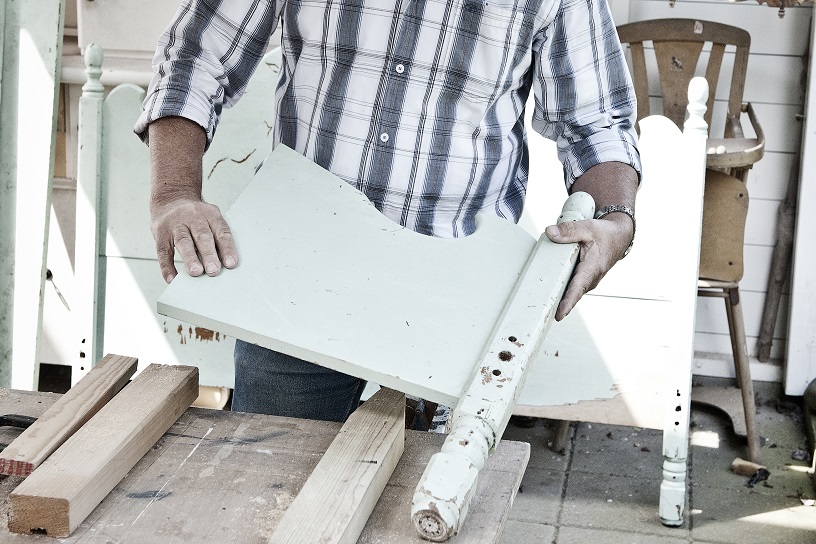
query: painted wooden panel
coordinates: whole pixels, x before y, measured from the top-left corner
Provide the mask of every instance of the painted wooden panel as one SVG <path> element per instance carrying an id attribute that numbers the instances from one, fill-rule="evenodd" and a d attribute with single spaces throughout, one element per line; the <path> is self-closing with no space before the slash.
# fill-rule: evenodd
<path id="1" fill-rule="evenodd" d="M 511 223 L 494 216 L 480 217 L 475 234 L 460 240 L 427 237 L 407 230 L 381 215 L 360 192 L 292 150 L 280 145 L 226 215 L 238 245 L 244 249 L 239 267 L 213 278 L 179 275 L 159 299 L 159 312 L 275 349 L 427 399 L 453 406 L 466 384 L 536 240 Z M 301 180 L 309 179 L 308 190 Z"/>
<path id="2" fill-rule="evenodd" d="M 54 148 L 64 4 L 61 0 L 33 3 L 20 0 L 6 0 L 0 7 L 2 11 L 2 91 L 0 106 L 0 224 L 0 385 L 23 389 L 36 388 L 38 369 L 39 333 L 42 320 L 42 295 L 45 279 L 45 263 L 50 215 L 50 198 Z"/>
<path id="3" fill-rule="evenodd" d="M 816 49 L 811 47 L 809 58 L 810 73 L 803 139 L 800 184 L 798 198 L 797 218 L 792 271 L 792 301 L 790 311 L 790 332 L 787 357 L 787 374 L 785 384 L 785 392 L 790 395 L 800 395 L 816 376 L 816 273 L 816 251 L 814 241 L 816 233 L 816 220 L 812 211 L 816 198 L 816 126 Z M 816 39 L 816 24 L 811 31 L 811 45 Z"/>
<path id="4" fill-rule="evenodd" d="M 579 405 L 572 408 L 573 413 L 579 413 L 582 402 L 615 399 L 623 403 L 625 413 L 616 413 L 615 420 L 601 421 L 592 416 L 582 415 L 580 420 L 635 425 L 650 428 L 663 428 L 667 388 L 671 387 L 665 367 L 672 361 L 671 338 L 666 329 L 672 311 L 676 310 L 670 302 L 588 295 L 580 301 L 574 312 L 563 321 L 553 325 L 525 386 L 515 413 L 535 412 L 530 407 L 558 407 L 562 405 Z M 625 350 L 609 349 L 614 345 L 627 345 Z M 609 319 L 609 315 L 626 316 L 622 319 Z"/>

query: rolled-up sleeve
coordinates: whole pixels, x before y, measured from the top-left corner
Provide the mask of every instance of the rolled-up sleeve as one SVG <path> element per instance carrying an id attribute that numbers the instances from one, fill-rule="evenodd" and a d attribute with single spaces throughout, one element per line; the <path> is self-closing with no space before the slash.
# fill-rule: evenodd
<path id="1" fill-rule="evenodd" d="M 194 121 L 206 130 L 208 147 L 214 135 L 222 109 L 233 105 L 243 93 L 251 76 L 264 54 L 271 35 L 277 27 L 283 0 L 184 0 L 171 23 L 160 37 L 153 60 L 153 76 L 143 104 L 143 111 L 134 128 L 134 132 L 147 143 L 147 126 L 154 120 L 168 116 L 180 116 Z"/>
<path id="2" fill-rule="evenodd" d="M 616 30 L 605 0 L 563 0 L 553 19 L 542 29 L 535 42 L 533 87 L 535 95 L 535 107 L 532 124 L 534 129 L 557 143 L 559 158 L 564 166 L 565 180 L 568 187 L 589 168 L 603 162 L 621 162 L 631 165 L 640 175 L 641 169 L 634 126 L 637 109 L 633 86 Z"/>

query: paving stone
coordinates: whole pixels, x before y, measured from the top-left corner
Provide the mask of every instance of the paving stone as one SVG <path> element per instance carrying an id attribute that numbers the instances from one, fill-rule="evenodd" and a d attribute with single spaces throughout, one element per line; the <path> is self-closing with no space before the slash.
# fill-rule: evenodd
<path id="1" fill-rule="evenodd" d="M 603 530 L 564 526 L 559 528 L 555 544 L 582 544 L 595 543 L 618 544 L 687 544 L 689 539 L 682 537 L 670 537 L 651 534 L 641 534 L 628 531 L 624 532 L 620 531 Z"/>
<path id="2" fill-rule="evenodd" d="M 572 470 L 608 475 L 639 477 L 654 479 L 662 479 L 662 447 L 663 431 L 622 426 L 580 423 L 575 434 Z"/>
<path id="3" fill-rule="evenodd" d="M 561 471 L 552 471 L 528 466 L 510 512 L 509 520 L 522 521 L 543 524 L 555 524 L 558 516 L 565 477 L 565 473 Z"/>
<path id="4" fill-rule="evenodd" d="M 552 442 L 557 422 L 545 419 L 535 419 L 532 427 L 527 428 L 515 426 L 510 422 L 501 439 L 528 442 L 531 446 L 531 452 L 528 467 L 565 472 L 570 458 L 564 454 L 557 453 L 551 450 L 549 446 Z"/>
<path id="5" fill-rule="evenodd" d="M 690 450 L 692 479 L 697 484 L 728 489 L 745 487 L 748 481 L 747 477 L 735 474 L 731 469 L 731 464 L 735 458 L 739 457 L 744 459 L 748 457 L 745 441 L 734 435 L 727 418 L 721 417 L 707 409 L 695 409 L 692 413 L 691 445 Z M 804 462 L 792 460 L 791 455 L 795 448 L 775 446 L 761 448 L 762 463 L 772 472 L 766 485 L 760 484 L 754 488 L 755 492 L 766 494 L 784 496 L 794 493 L 808 493 L 812 489 L 809 476 L 805 471 L 809 466 Z M 769 410 L 765 407 L 761 407 L 761 413 Z"/>
<path id="6" fill-rule="evenodd" d="M 515 520 L 509 520 L 503 531 L 499 541 L 500 544 L 549 544 L 555 540 L 556 527 L 549 525 L 519 521 Z"/>
<path id="7" fill-rule="evenodd" d="M 797 498 L 786 498 L 754 492 L 748 489 L 722 489 L 698 485 L 693 488 L 692 495 L 693 510 L 690 520 L 692 541 L 709 541 L 721 543 L 748 544 L 802 544 L 816 542 L 816 506 L 804 506 Z"/>
<path id="8" fill-rule="evenodd" d="M 661 535 L 676 538 L 686 538 L 688 534 L 687 524 L 674 528 L 666 527 L 661 524 L 658 513 L 660 480 L 619 476 L 605 476 L 597 474 L 571 471 L 567 483 L 567 488 L 560 519 L 560 525 L 588 528 L 603 529 Z"/>

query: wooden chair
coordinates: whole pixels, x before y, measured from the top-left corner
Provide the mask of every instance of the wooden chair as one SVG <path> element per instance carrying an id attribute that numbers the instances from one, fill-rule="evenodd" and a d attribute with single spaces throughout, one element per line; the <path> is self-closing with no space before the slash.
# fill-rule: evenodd
<path id="1" fill-rule="evenodd" d="M 738 285 L 743 275 L 743 244 L 748 202 L 746 183 L 748 171 L 764 154 L 764 136 L 751 104 L 743 102 L 750 38 L 748 31 L 725 24 L 689 19 L 660 19 L 635 22 L 618 26 L 620 42 L 630 45 L 632 71 L 638 103 L 638 121 L 652 113 L 657 100 L 650 98 L 661 94 L 662 114 L 682 126 L 686 107 L 685 90 L 695 73 L 703 70 L 710 89 L 705 117 L 709 131 L 698 290 L 698 296 L 722 297 L 725 301 L 737 381 L 739 390 L 731 388 L 699 388 L 692 393 L 692 400 L 717 406 L 730 414 L 737 434 L 747 435 L 750 460 L 759 462 L 759 438 L 756 427 L 754 399 Z M 728 78 L 723 67 L 726 50 L 734 48 L 734 58 L 721 137 L 711 138 L 720 131 L 711 129 L 714 116 L 716 90 L 721 77 Z M 747 113 L 755 137 L 746 137 L 741 123 L 742 113 Z M 647 60 L 648 43 L 652 45 L 654 58 Z M 740 396 L 744 418 L 740 418 L 738 406 Z"/>

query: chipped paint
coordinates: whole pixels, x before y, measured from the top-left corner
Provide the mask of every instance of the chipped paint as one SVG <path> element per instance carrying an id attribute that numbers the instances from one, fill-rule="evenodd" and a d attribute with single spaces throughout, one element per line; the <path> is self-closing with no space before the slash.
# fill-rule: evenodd
<path id="1" fill-rule="evenodd" d="M 481 380 L 482 385 L 486 385 L 492 381 L 492 375 L 489 368 L 490 367 L 484 366 L 480 368 L 480 372 L 482 376 L 482 382 Z"/>

